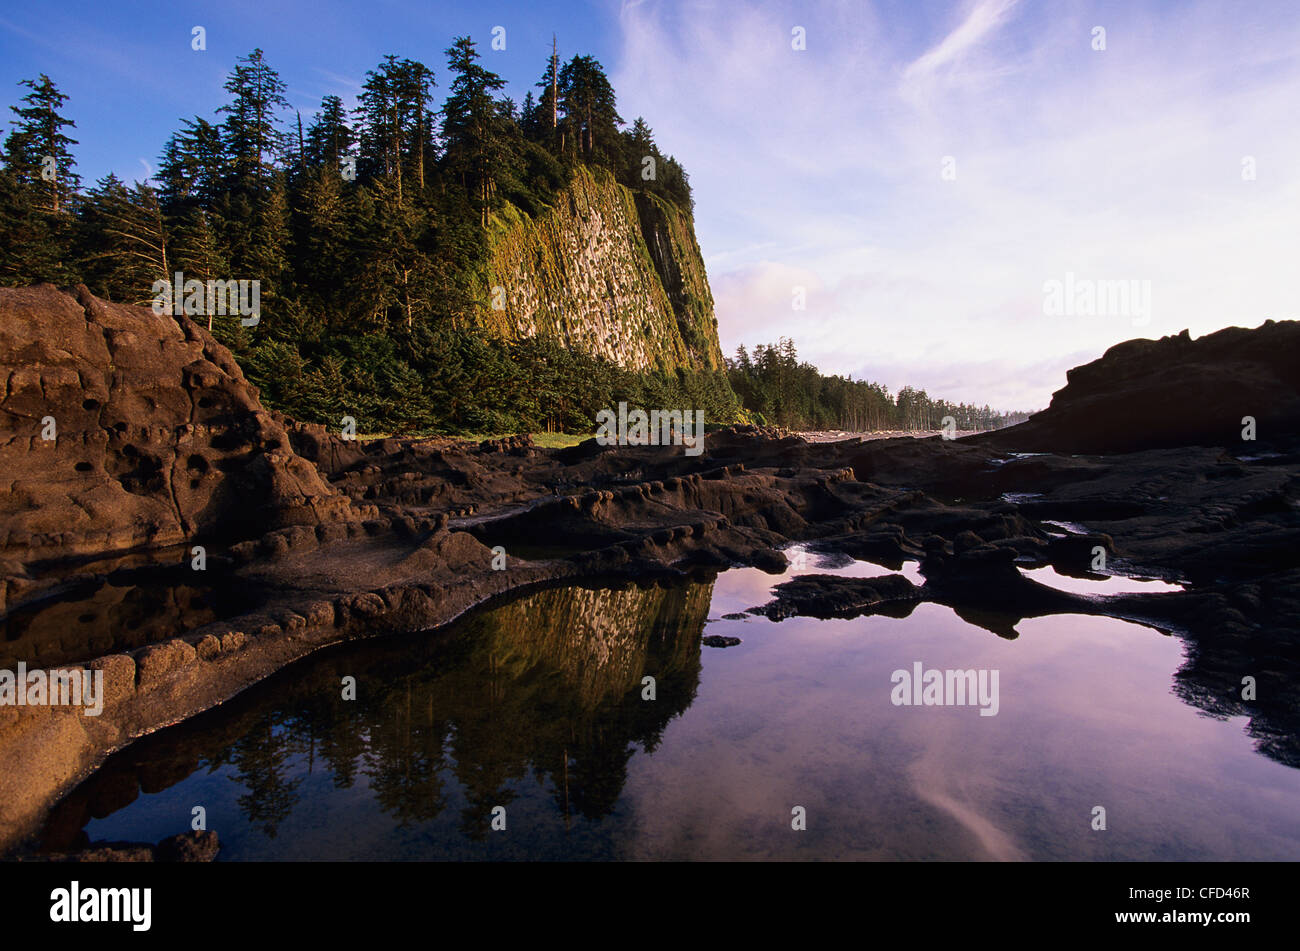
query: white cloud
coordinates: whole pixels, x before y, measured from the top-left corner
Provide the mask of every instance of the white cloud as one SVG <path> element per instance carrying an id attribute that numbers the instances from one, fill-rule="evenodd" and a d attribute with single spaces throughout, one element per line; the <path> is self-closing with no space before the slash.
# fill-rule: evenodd
<path id="1" fill-rule="evenodd" d="M 1300 219 L 1300 130 L 1287 119 L 1300 95 L 1299 18 L 1284 5 L 1245 12 L 1211 5 L 1138 10 L 1125 3 L 1103 4 L 1080 15 L 1000 0 L 986 0 L 933 24 L 916 15 L 883 23 L 866 7 L 825 3 L 799 7 L 644 4 L 623 12 L 624 50 L 614 79 L 625 116 L 646 115 L 661 146 L 682 160 L 695 186 L 697 230 L 709 267 L 724 350 L 792 335 L 804 356 L 828 372 L 870 374 L 895 388 L 905 382 L 947 398 L 1016 407 L 1044 406 L 1071 363 L 1093 359 L 1119 340 L 1300 316 L 1300 269 L 1294 268 L 1295 222 Z M 1071 272 L 1095 280 L 1150 280 L 1153 319 L 1143 327 L 1118 317 L 1054 318 L 1043 315 L 1043 282 Z M 1092 51 L 1089 31 L 1099 21 L 1108 25 L 1108 50 Z M 809 287 L 807 311 L 790 308 L 795 283 Z M 790 50 L 790 28 L 807 29 L 808 50 Z M 1258 180 L 1242 181 L 1242 156 L 1255 157 Z M 939 176 L 944 156 L 956 160 L 956 181 Z"/>

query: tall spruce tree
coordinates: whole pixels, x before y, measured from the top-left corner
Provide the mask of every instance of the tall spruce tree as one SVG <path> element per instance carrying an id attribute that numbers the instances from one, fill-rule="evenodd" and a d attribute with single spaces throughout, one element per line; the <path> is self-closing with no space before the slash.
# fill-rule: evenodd
<path id="1" fill-rule="evenodd" d="M 152 284 L 157 280 L 171 280 L 167 229 L 157 191 L 143 182 L 129 189 L 114 173 L 96 182 L 79 204 L 78 255 L 83 280 L 93 292 L 108 299 L 134 304 L 146 304 L 152 299 Z"/>
<path id="2" fill-rule="evenodd" d="M 32 192 L 34 206 L 53 214 L 68 210 L 69 201 L 78 189 L 80 182 L 69 146 L 79 143 L 61 132 L 62 128 L 75 128 L 75 122 L 59 113 L 67 99 L 48 76 L 43 73 L 35 80 L 21 80 L 19 85 L 32 90 L 21 99 L 25 106 L 11 106 L 10 110 L 19 117 L 4 144 L 4 163 L 19 184 Z"/>
<path id="3" fill-rule="evenodd" d="M 193 120 L 182 120 L 183 128 L 169 138 L 164 148 L 156 178 L 164 207 L 169 213 L 186 211 L 192 203 L 212 210 L 229 184 L 229 170 L 221 128 L 197 115 Z"/>
<path id="4" fill-rule="evenodd" d="M 405 201 L 413 181 L 417 193 L 425 186 L 426 164 L 432 161 L 434 121 L 428 107 L 434 82 L 432 72 L 420 62 L 388 55 L 378 69 L 368 72 L 357 112 L 361 127 L 361 147 L 365 173 L 370 180 L 381 175 L 393 179 L 398 202 Z"/>
<path id="5" fill-rule="evenodd" d="M 479 65 L 474 40 L 460 36 L 446 52 L 449 69 L 454 77 L 450 85 L 450 93 L 442 108 L 445 163 L 470 195 L 484 227 L 496 194 L 498 181 L 509 154 L 501 125 L 501 115 L 492 93 L 504 87 L 505 82 L 501 77 Z"/>
<path id="6" fill-rule="evenodd" d="M 575 56 L 560 70 L 559 83 L 560 107 L 564 112 L 563 126 L 570 148 L 577 158 L 587 162 L 615 167 L 621 155 L 617 127 L 624 122 L 617 112 L 614 92 L 599 62 L 590 56 Z"/>
<path id="7" fill-rule="evenodd" d="M 545 145 L 554 154 L 559 155 L 563 153 L 562 130 L 559 123 L 559 81 L 560 65 L 557 47 L 553 36 L 552 52 L 543 75 L 535 85 L 541 92 L 537 100 L 535 119 L 531 129 L 533 140 Z"/>
<path id="8" fill-rule="evenodd" d="M 328 95 L 322 101 L 320 109 L 307 131 L 306 155 L 308 166 L 324 166 L 341 176 L 343 160 L 351 155 L 357 139 L 349 123 L 341 98 L 335 95 Z"/>
<path id="9" fill-rule="evenodd" d="M 222 129 L 222 137 L 232 176 L 232 184 L 237 190 L 253 192 L 262 189 L 274 175 L 275 164 L 284 147 L 283 135 L 279 128 L 280 122 L 279 110 L 289 107 L 283 95 L 286 88 L 278 73 L 265 62 L 263 51 L 259 48 L 239 60 L 224 86 L 225 90 L 233 96 L 232 101 L 216 110 L 226 116 Z"/>

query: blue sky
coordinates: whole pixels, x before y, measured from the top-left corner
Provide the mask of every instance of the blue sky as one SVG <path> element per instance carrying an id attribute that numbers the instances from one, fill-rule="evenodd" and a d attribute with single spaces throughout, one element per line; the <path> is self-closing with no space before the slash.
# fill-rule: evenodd
<path id="1" fill-rule="evenodd" d="M 1300 8 L 1293 2 L 1037 2 L 1030 0 L 763 3 L 669 0 L 590 2 L 455 3 L 51 3 L 0 12 L 0 87 L 16 102 L 18 80 L 45 71 L 69 94 L 82 177 L 142 178 L 182 116 L 209 115 L 224 99 L 222 84 L 236 57 L 259 45 L 289 85 L 288 99 L 307 114 L 330 92 L 351 100 L 367 71 L 389 52 L 429 63 L 445 88 L 442 51 L 456 34 L 470 33 L 519 100 L 544 69 L 553 30 L 564 56 L 589 52 L 607 66 L 625 119 L 645 115 L 661 147 L 683 162 L 695 186 L 697 233 L 709 268 L 724 350 L 790 335 L 822 370 L 925 388 L 934 395 L 1013 408 L 1040 408 L 1064 382 L 1064 371 L 1124 339 L 1300 317 Z M 1149 313 L 1052 316 L 1044 307 L 1046 282 L 1138 281 L 1150 290 Z M 206 27 L 208 50 L 190 50 L 192 26 Z M 497 24 L 506 27 L 506 51 L 486 49 Z M 806 49 L 792 49 L 793 28 L 803 27 Z M 800 288 L 807 308 L 793 309 Z"/>

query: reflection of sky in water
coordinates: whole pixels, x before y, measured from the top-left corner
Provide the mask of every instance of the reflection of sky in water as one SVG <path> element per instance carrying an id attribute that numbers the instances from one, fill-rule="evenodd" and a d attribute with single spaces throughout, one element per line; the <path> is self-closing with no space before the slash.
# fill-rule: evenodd
<path id="1" fill-rule="evenodd" d="M 1129 577 L 1120 575 L 1113 575 L 1098 579 L 1080 578 L 1060 573 L 1051 566 L 1029 569 L 1019 569 L 1023 575 L 1036 582 L 1058 590 L 1085 595 L 1097 594 L 1106 595 L 1125 593 L 1151 593 L 1178 592 L 1184 590 L 1182 585 L 1164 580 Z"/>
<path id="2" fill-rule="evenodd" d="M 714 587 L 710 618 L 719 618 L 723 615 L 743 612 L 748 608 L 762 605 L 773 599 L 771 588 L 792 577 L 809 574 L 822 574 L 855 578 L 868 578 L 900 573 L 917 586 L 923 585 L 925 580 L 916 561 L 905 561 L 897 571 L 876 564 L 810 551 L 800 545 L 793 545 L 784 550 L 792 566 L 781 575 L 771 575 L 754 568 L 734 569 L 721 575 Z M 726 633 L 710 627 L 708 634 Z"/>
<path id="3" fill-rule="evenodd" d="M 289 764 L 299 801 L 271 839 L 241 816 L 236 800 L 247 792 L 224 765 L 211 775 L 205 769 L 86 827 L 93 839 L 154 840 L 187 828 L 191 806 L 203 803 L 223 842 L 222 858 L 621 858 L 654 859 L 803 858 L 890 859 L 1300 859 L 1300 773 L 1254 752 L 1242 718 L 1224 722 L 1205 717 L 1170 693 L 1171 677 L 1184 658 L 1181 641 L 1133 624 L 1097 617 L 1063 616 L 1023 620 L 1013 642 L 963 623 L 948 607 L 921 603 L 908 618 L 725 620 L 722 615 L 764 603 L 780 577 L 740 568 L 718 577 L 705 633 L 739 636 L 741 646 L 704 650 L 695 702 L 668 724 L 652 756 L 638 749 L 629 758 L 625 784 L 613 812 L 595 821 L 561 815 L 556 780 L 527 773 L 508 781 L 509 831 L 472 843 L 458 831 L 466 790 L 448 771 L 441 814 L 403 828 L 378 806 L 363 769 L 350 789 L 338 789 L 318 758 L 309 774 L 306 756 L 295 754 Z M 919 661 L 932 668 L 999 669 L 1000 713 L 981 718 L 977 707 L 895 707 L 890 703 L 891 673 Z M 866 575 L 889 573 L 864 563 L 829 570 L 812 554 L 801 571 Z M 807 809 L 807 832 L 790 830 L 791 807 Z M 1106 808 L 1108 831 L 1091 830 L 1092 809 Z"/>

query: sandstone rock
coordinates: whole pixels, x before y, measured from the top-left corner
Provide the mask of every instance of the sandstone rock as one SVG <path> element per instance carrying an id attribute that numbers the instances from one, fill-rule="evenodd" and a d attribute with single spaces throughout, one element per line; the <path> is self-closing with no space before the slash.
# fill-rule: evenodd
<path id="1" fill-rule="evenodd" d="M 246 537 L 289 524 L 308 524 L 349 516 L 349 501 L 326 483 L 312 465 L 290 451 L 288 434 L 262 407 L 228 350 L 188 318 L 154 314 L 151 309 L 106 303 L 79 286 L 74 296 L 47 284 L 23 289 L 0 289 L 0 372 L 8 379 L 0 403 L 11 436 L 0 447 L 0 468 L 7 476 L 0 494 L 0 557 L 22 562 L 140 546 L 182 543 L 201 536 Z"/>
<path id="2" fill-rule="evenodd" d="M 136 656 L 138 687 L 142 690 L 150 689 L 177 673 L 193 666 L 197 661 L 197 654 L 193 646 L 180 639 L 174 639 L 165 643 L 145 648 Z"/>
<path id="3" fill-rule="evenodd" d="M 136 684 L 136 661 L 128 654 L 115 654 L 95 659 L 87 665 L 91 670 L 100 670 L 104 672 L 103 685 L 105 706 L 118 705 L 134 696 Z"/>

